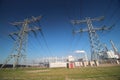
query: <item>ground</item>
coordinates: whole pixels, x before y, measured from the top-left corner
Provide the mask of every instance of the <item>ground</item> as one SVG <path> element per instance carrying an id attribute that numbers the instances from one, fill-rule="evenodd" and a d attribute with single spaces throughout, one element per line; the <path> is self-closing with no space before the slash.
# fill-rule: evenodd
<path id="1" fill-rule="evenodd" d="M 14 70 L 12 69 L 1 69 L 0 72 L 0 80 L 120 80 L 120 65 L 115 65 L 117 66 L 107 66 L 91 67 L 84 67 L 71 69 L 65 68 L 55 68 L 51 69 L 47 68 L 20 68 Z"/>

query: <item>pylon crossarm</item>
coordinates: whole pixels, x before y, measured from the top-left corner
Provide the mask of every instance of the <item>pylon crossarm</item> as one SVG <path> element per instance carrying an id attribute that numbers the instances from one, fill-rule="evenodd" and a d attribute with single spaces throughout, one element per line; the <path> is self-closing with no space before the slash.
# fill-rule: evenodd
<path id="1" fill-rule="evenodd" d="M 13 23 L 9 23 L 12 24 L 14 26 L 20 26 L 24 23 L 22 22 L 15 22 Z"/>
<path id="2" fill-rule="evenodd" d="M 82 23 L 85 23 L 87 21 L 85 20 L 71 20 L 71 23 L 74 25 Z"/>
<path id="3" fill-rule="evenodd" d="M 74 31 L 74 33 L 79 33 L 84 32 L 88 32 L 88 29 L 81 29 L 77 31 Z"/>
<path id="4" fill-rule="evenodd" d="M 104 16 L 102 16 L 100 17 L 91 19 L 91 21 L 100 21 L 104 20 Z"/>

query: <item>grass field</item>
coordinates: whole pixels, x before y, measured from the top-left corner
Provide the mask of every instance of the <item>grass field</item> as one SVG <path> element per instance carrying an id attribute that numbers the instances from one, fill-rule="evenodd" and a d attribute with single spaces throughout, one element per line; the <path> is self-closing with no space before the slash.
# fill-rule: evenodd
<path id="1" fill-rule="evenodd" d="M 72 69 L 62 68 L 47 69 L 35 68 L 28 68 L 20 69 L 20 68 L 15 70 L 11 69 L 6 69 L 2 70 L 1 68 L 0 73 L 0 80 L 120 80 L 120 66 L 111 66 L 107 67 L 85 67 Z"/>

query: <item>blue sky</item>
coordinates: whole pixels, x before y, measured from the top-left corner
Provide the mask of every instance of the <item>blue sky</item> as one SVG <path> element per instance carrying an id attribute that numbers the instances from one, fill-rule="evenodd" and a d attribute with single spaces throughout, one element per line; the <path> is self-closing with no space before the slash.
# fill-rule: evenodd
<path id="1" fill-rule="evenodd" d="M 72 32 L 73 28 L 77 30 L 81 28 L 87 28 L 85 24 L 74 26 L 70 23 L 70 20 L 76 19 L 80 19 L 81 20 L 86 18 L 84 17 L 89 17 L 93 18 L 96 17 L 105 16 L 105 20 L 100 22 L 94 22 L 93 25 L 95 27 L 100 27 L 104 25 L 109 26 L 110 26 L 115 23 L 115 27 L 112 30 L 108 31 L 103 31 L 97 32 L 99 36 L 101 43 L 105 43 L 108 47 L 109 49 L 113 49 L 112 48 L 110 44 L 110 39 L 111 41 L 112 39 L 116 46 L 119 50 L 120 52 L 120 35 L 119 37 L 120 31 L 120 26 L 119 28 L 120 22 L 120 1 L 118 0 L 0 0 L 0 50 L 0 62 L 6 59 L 7 57 L 10 53 L 14 43 L 14 41 L 7 35 L 12 32 L 17 31 L 17 29 L 9 23 L 17 21 L 21 21 L 27 17 L 36 16 L 42 15 L 43 17 L 40 22 L 41 27 L 43 31 L 48 47 L 47 48 L 45 41 L 37 31 L 38 35 L 36 38 L 32 33 L 30 33 L 28 41 L 28 45 L 27 50 L 28 51 L 27 56 L 29 59 L 33 59 L 41 57 L 52 56 L 65 56 L 73 54 L 72 52 L 76 50 L 85 50 L 90 58 L 90 46 L 88 34 L 87 32 L 80 34 L 73 35 Z"/>

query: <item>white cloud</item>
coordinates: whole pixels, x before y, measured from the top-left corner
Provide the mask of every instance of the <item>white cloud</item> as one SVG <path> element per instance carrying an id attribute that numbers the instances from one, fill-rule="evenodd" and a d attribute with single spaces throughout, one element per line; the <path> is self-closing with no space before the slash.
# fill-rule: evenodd
<path id="1" fill-rule="evenodd" d="M 85 53 L 85 51 L 83 50 L 78 50 L 74 51 L 74 53 Z"/>

